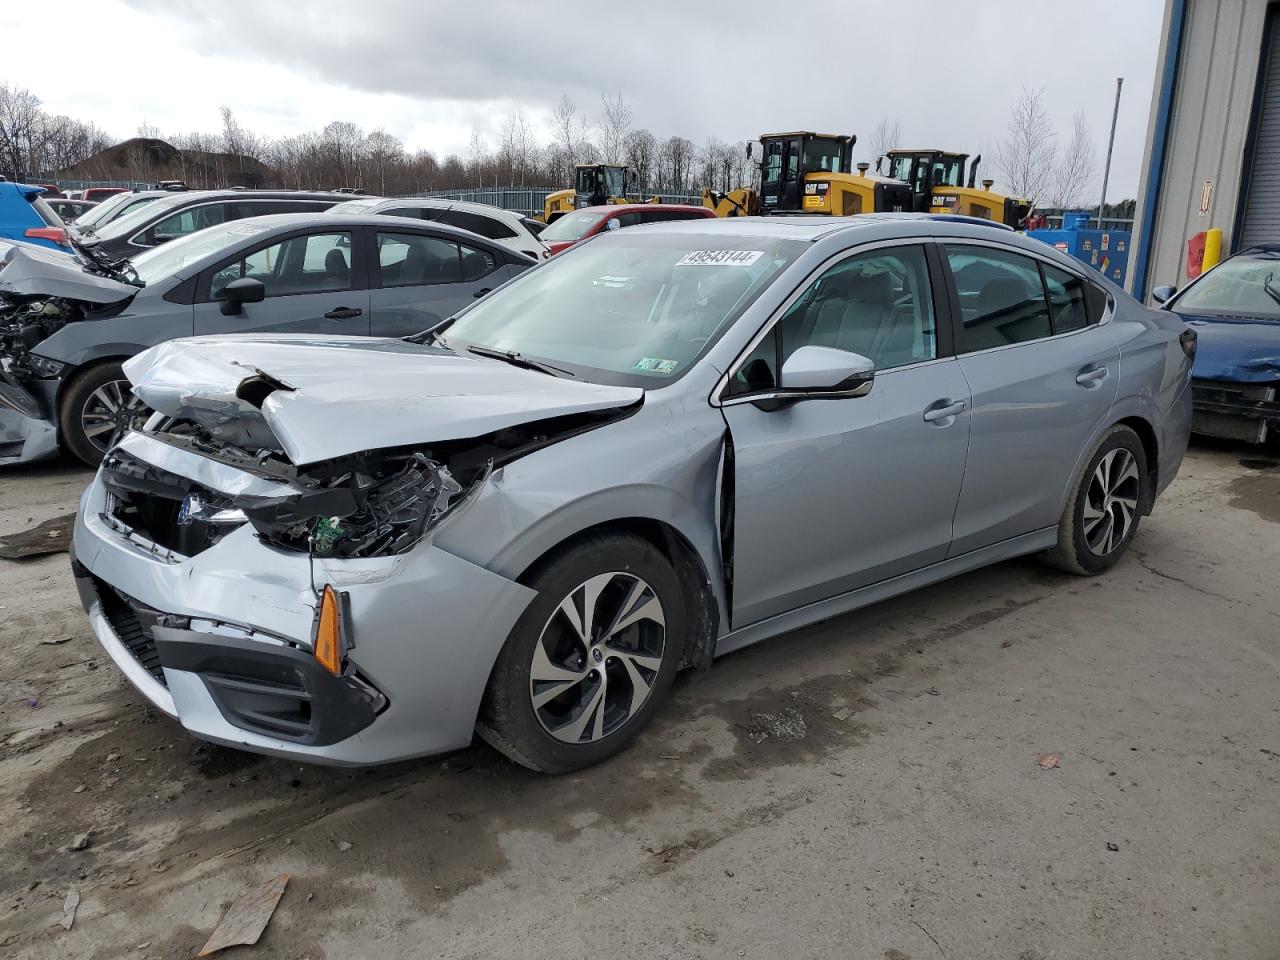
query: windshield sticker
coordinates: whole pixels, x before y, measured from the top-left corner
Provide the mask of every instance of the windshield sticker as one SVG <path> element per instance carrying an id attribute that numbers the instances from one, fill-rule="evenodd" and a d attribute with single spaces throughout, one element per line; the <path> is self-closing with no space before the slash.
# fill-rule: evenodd
<path id="1" fill-rule="evenodd" d="M 602 276 L 593 280 L 593 285 L 599 287 L 622 288 L 629 289 L 633 287 L 635 278 L 619 276 Z"/>
<path id="2" fill-rule="evenodd" d="M 754 264 L 760 257 L 764 255 L 764 251 L 754 250 L 697 250 L 686 253 L 675 265 L 708 265 L 717 266 L 722 265 L 746 267 Z"/>
<path id="3" fill-rule="evenodd" d="M 673 372 L 678 365 L 678 361 L 674 360 L 644 357 L 635 364 L 634 369 L 642 371 L 656 372 L 665 374 Z"/>

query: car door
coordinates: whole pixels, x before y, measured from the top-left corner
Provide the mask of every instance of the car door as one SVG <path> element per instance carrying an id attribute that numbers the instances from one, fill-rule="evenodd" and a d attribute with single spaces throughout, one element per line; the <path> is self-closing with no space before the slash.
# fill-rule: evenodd
<path id="1" fill-rule="evenodd" d="M 369 228 L 372 245 L 371 333 L 376 336 L 401 337 L 435 327 L 507 279 L 511 270 L 498 250 L 475 244 L 466 244 L 446 235 L 400 229 Z"/>
<path id="2" fill-rule="evenodd" d="M 354 241 L 360 235 L 351 229 L 314 228 L 256 244 L 250 241 L 243 249 L 200 275 L 195 310 L 195 334 L 265 332 L 367 335 L 370 329 L 369 304 L 363 253 Z M 224 288 L 232 280 L 251 277 L 264 283 L 265 297 L 261 302 L 243 304 L 238 312 L 227 312 Z M 251 237 L 261 232 L 259 227 L 249 223 L 234 227 Z"/>
<path id="3" fill-rule="evenodd" d="M 941 264 L 925 242 L 886 245 L 839 259 L 797 294 L 781 318 L 733 369 L 721 404 L 733 445 L 733 628 L 941 561 L 947 552 L 966 459 L 970 425 L 968 389 L 945 335 L 950 327 L 938 325 Z M 839 348 L 865 356 L 877 365 L 873 387 L 866 396 L 790 400 L 778 391 L 778 371 L 792 351 L 806 344 Z"/>
<path id="4" fill-rule="evenodd" d="M 1062 500 L 1084 449 L 1108 416 L 1118 387 L 1119 349 L 1108 324 L 1091 315 L 1085 302 L 1085 281 L 1073 273 L 1026 254 L 994 244 L 947 244 L 943 247 L 956 305 L 956 347 L 959 364 L 973 394 L 973 421 L 968 464 L 957 512 L 952 556 L 1058 524 Z"/>

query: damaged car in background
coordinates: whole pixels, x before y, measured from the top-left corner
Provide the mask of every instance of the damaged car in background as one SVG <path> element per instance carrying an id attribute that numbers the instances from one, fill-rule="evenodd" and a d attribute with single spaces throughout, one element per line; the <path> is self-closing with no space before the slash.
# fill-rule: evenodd
<path id="1" fill-rule="evenodd" d="M 981 565 L 1032 552 L 1075 574 L 1098 574 L 1117 562 L 1180 465 L 1188 437 L 1193 334 L 1172 314 L 1147 309 L 1060 252 L 984 223 L 906 214 L 833 221 L 737 218 L 640 227 L 594 238 L 527 272 L 431 333 L 397 339 L 237 335 L 166 342 L 128 361 L 123 369 L 153 417 L 112 446 L 81 503 L 73 536 L 73 572 L 94 632 L 121 671 L 157 707 L 202 739 L 319 763 L 375 764 L 464 747 L 476 732 L 515 761 L 546 773 L 574 770 L 615 754 L 652 718 L 679 668 L 707 666 L 715 656 Z"/>
<path id="2" fill-rule="evenodd" d="M 77 245 L 75 256 L 18 244 L 0 244 L 0 465 L 39 459 L 64 448 L 89 466 L 150 412 L 134 393 L 121 368 L 126 359 L 157 343 L 183 336 L 263 332 L 404 336 L 434 327 L 536 261 L 489 240 L 446 226 L 399 218 L 318 214 L 279 214 L 210 227 L 126 259 L 110 260 L 96 247 Z"/>

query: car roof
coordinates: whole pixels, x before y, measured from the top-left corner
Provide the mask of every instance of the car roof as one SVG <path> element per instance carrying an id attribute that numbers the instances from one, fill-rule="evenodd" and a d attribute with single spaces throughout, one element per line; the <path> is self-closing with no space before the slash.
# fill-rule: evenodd
<path id="1" fill-rule="evenodd" d="M 434 221 L 425 221 L 415 217 L 394 217 L 383 214 L 356 213 L 336 214 L 321 211 L 313 213 L 280 213 L 226 221 L 227 226 L 238 224 L 254 224 L 269 229 L 303 229 L 314 226 L 335 229 L 335 221 L 345 226 L 374 226 L 386 230 L 393 226 L 436 232 L 456 237 L 460 241 L 474 243 L 478 241 L 489 247 L 503 250 L 507 255 L 518 255 L 515 251 L 504 247 L 502 243 L 461 228 Z"/>
<path id="2" fill-rule="evenodd" d="M 643 211 L 663 211 L 686 212 L 691 210 L 706 211 L 706 217 L 715 216 L 710 208 L 692 204 L 640 203 L 608 204 L 591 206 L 575 209 L 570 213 L 591 213 L 612 214 Z"/>
<path id="3" fill-rule="evenodd" d="M 1001 239 L 1008 240 L 1017 235 L 1010 228 L 998 222 L 979 218 L 946 214 L 910 213 L 869 213 L 843 217 L 834 217 L 822 215 L 780 215 L 714 218 L 714 227 L 711 219 L 672 221 L 643 226 L 648 231 L 661 230 L 673 232 L 704 233 L 712 231 L 730 236 L 773 237 L 814 242 L 831 235 L 845 231 L 869 228 L 876 225 L 889 225 L 923 221 L 972 227 L 976 230 L 990 231 Z M 945 231 L 954 236 L 963 231 Z M 617 209 L 602 207 L 593 209 Z"/>
<path id="4" fill-rule="evenodd" d="M 484 215 L 495 216 L 516 220 L 529 219 L 517 212 L 493 205 L 478 202 L 438 197 L 403 197 L 399 198 L 379 198 L 370 209 L 383 206 L 399 206 L 452 209 Z"/>

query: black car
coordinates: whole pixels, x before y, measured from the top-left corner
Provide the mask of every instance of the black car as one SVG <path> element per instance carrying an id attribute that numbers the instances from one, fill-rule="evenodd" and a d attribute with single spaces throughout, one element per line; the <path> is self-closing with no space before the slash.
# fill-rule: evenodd
<path id="1" fill-rule="evenodd" d="M 75 238 L 78 245 L 93 248 L 97 259 L 115 260 L 129 258 L 147 249 L 207 227 L 245 218 L 279 213 L 319 213 L 351 197 L 334 192 L 247 190 L 220 190 L 216 191 L 190 191 L 167 194 L 104 225 L 92 235 L 80 235 Z"/>

